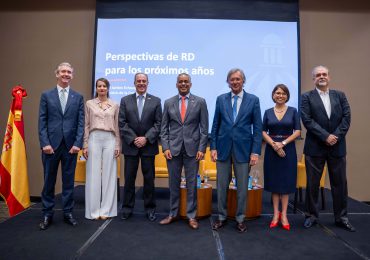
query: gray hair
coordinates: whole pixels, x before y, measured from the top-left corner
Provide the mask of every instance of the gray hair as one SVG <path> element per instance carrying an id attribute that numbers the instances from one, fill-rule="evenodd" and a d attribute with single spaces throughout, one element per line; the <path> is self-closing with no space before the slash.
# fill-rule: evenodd
<path id="1" fill-rule="evenodd" d="M 246 78 L 244 73 L 243 70 L 242 70 L 238 68 L 234 68 L 230 70 L 229 71 L 227 75 L 227 79 L 226 82 L 228 83 L 229 81 L 229 77 L 230 79 L 231 75 L 237 72 L 240 72 L 241 75 L 243 80 L 243 85 L 245 82 Z"/>
<path id="2" fill-rule="evenodd" d="M 55 70 L 55 74 L 58 74 L 59 70 L 60 72 L 60 67 L 65 66 L 71 68 L 73 74 L 74 70 L 74 69 L 70 63 L 66 62 L 63 62 L 59 64 Z"/>
<path id="3" fill-rule="evenodd" d="M 147 74 L 142 72 L 139 72 L 135 74 L 134 77 L 134 82 L 136 82 L 136 77 L 139 75 L 144 75 L 146 77 L 147 81 L 148 82 L 149 82 L 148 75 Z"/>
<path id="4" fill-rule="evenodd" d="M 329 75 L 329 70 L 326 66 L 320 65 L 316 66 L 315 66 L 312 71 L 312 76 L 314 77 L 316 73 L 315 73 L 317 69 L 322 68 L 320 69 L 325 69 L 328 73 Z"/>
<path id="5" fill-rule="evenodd" d="M 191 82 L 191 76 L 189 74 L 185 73 L 180 73 L 179 75 L 178 73 L 177 80 L 178 82 L 179 78 L 179 77 L 183 76 L 187 76 L 189 78 L 189 82 Z"/>

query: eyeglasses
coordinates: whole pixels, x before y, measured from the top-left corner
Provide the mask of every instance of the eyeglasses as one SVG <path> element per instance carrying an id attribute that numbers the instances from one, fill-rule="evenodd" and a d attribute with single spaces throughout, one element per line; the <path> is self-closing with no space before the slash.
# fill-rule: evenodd
<path id="1" fill-rule="evenodd" d="M 322 77 L 327 77 L 328 75 L 328 73 L 319 73 L 315 74 L 316 79 L 317 78 Z"/>

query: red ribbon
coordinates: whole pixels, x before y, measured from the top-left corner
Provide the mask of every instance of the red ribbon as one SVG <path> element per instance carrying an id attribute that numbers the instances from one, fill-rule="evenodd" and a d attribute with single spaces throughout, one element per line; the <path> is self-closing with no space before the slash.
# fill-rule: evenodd
<path id="1" fill-rule="evenodd" d="M 27 97 L 27 93 L 25 89 L 22 86 L 18 85 L 19 86 L 15 86 L 12 90 L 13 101 L 14 117 L 15 121 L 19 121 L 21 120 L 22 112 L 22 99 L 26 97 Z"/>

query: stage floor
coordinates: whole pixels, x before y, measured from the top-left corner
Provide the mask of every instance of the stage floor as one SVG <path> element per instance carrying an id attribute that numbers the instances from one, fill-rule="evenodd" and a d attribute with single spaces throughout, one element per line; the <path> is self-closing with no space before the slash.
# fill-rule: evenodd
<path id="1" fill-rule="evenodd" d="M 160 188 L 156 189 L 157 205 L 157 221 L 153 223 L 146 219 L 144 212 L 141 187 L 137 189 L 135 210 L 133 216 L 129 220 L 123 221 L 118 217 L 106 220 L 92 221 L 84 218 L 84 186 L 77 186 L 75 190 L 75 203 L 74 214 L 80 224 L 76 227 L 71 227 L 63 222 L 63 215 L 59 196 L 52 226 L 47 231 L 40 231 L 38 225 L 41 219 L 41 204 L 37 203 L 27 210 L 16 216 L 0 223 L 0 259 L 135 259 L 301 259 L 370 259 L 370 206 L 349 198 L 348 212 L 350 220 L 357 230 L 353 234 L 335 226 L 332 211 L 330 191 L 326 190 L 326 210 L 321 211 L 320 224 L 307 230 L 303 226 L 303 215 L 301 210 L 294 214 L 292 208 L 293 195 L 291 199 L 288 218 L 291 224 L 291 231 L 285 231 L 280 227 L 270 230 L 269 226 L 272 216 L 272 208 L 270 202 L 270 193 L 264 192 L 263 199 L 262 216 L 256 219 L 247 221 L 248 231 L 240 235 L 236 230 L 234 221 L 228 221 L 228 224 L 217 232 L 212 230 L 211 226 L 216 216 L 200 220 L 200 230 L 191 230 L 184 219 L 163 227 L 157 223 L 169 213 L 169 192 L 167 188 Z M 216 212 L 216 197 L 214 193 L 213 200 L 213 212 Z M 301 209 L 303 205 L 299 204 L 297 208 Z"/>

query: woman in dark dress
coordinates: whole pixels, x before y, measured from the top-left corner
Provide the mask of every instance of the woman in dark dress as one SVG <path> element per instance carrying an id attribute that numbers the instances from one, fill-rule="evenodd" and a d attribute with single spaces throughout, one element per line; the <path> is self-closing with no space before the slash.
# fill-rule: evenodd
<path id="1" fill-rule="evenodd" d="M 279 84 L 272 90 L 272 98 L 275 103 L 274 107 L 266 110 L 263 119 L 263 137 L 266 143 L 264 162 L 264 189 L 272 193 L 272 198 L 274 211 L 274 215 L 269 228 L 275 228 L 280 220 L 283 229 L 290 230 L 290 225 L 287 218 L 287 210 L 289 194 L 295 192 L 297 175 L 297 157 L 295 144 L 294 140 L 300 136 L 301 130 L 299 117 L 296 109 L 286 105 L 290 96 L 288 88 L 283 84 Z M 281 200 L 281 213 L 279 210 L 279 203 Z"/>

